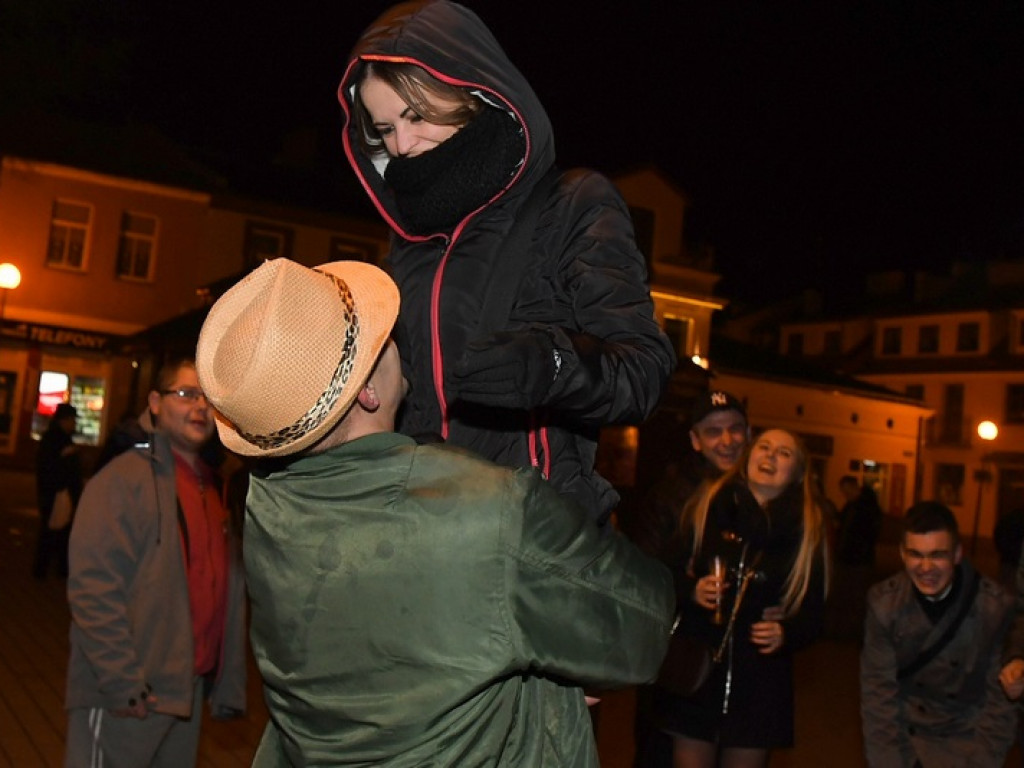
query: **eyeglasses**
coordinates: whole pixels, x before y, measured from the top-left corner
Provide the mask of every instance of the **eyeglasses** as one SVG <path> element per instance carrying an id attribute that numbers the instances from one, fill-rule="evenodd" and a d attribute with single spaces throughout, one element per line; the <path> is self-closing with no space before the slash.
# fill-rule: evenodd
<path id="1" fill-rule="evenodd" d="M 160 390 L 161 395 L 173 395 L 178 398 L 186 401 L 190 403 L 196 403 L 201 399 L 206 400 L 205 395 L 201 389 L 189 387 L 165 390 Z"/>

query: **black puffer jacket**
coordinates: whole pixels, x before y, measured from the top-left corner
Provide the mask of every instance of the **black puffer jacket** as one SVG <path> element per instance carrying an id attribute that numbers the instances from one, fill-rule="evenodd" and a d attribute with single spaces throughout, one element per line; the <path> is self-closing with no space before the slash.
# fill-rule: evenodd
<path id="1" fill-rule="evenodd" d="M 654 410 L 676 362 L 671 345 L 656 323 L 643 257 L 636 245 L 628 209 L 610 180 L 584 169 L 563 173 L 543 204 L 529 248 L 522 256 L 519 283 L 509 316 L 495 325 L 489 315 L 489 283 L 500 248 L 530 192 L 555 164 L 555 148 L 550 121 L 534 92 L 481 21 L 470 11 L 446 0 L 406 3 L 372 24 L 356 45 L 338 91 L 345 118 L 344 148 L 357 176 L 394 233 L 388 266 L 401 290 L 402 306 L 397 332 L 405 373 L 411 385 L 399 426 L 405 434 L 434 433 L 506 466 L 541 466 L 558 489 L 574 497 L 599 520 L 606 520 L 619 497 L 593 469 L 599 427 L 639 422 Z M 523 125 L 526 149 L 522 163 L 498 196 L 447 231 L 421 237 L 408 232 L 383 177 L 382 158 L 371 160 L 356 147 L 352 117 L 352 90 L 363 58 L 411 60 L 444 80 L 479 90 L 490 103 L 501 105 Z M 458 402 L 452 396 L 451 371 L 469 344 L 500 330 L 529 329 L 548 335 L 561 355 L 561 368 L 539 409 L 526 413 Z"/>

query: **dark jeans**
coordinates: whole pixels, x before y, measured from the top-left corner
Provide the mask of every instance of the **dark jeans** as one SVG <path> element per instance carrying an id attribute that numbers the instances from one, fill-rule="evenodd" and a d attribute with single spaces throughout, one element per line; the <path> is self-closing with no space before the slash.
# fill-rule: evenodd
<path id="1" fill-rule="evenodd" d="M 69 525 L 60 530 L 50 530 L 49 525 L 49 514 L 41 514 L 40 521 L 40 527 L 32 572 L 33 576 L 38 579 L 45 579 L 53 564 L 56 568 L 58 576 L 66 578 L 68 574 L 68 545 L 71 526 Z"/>

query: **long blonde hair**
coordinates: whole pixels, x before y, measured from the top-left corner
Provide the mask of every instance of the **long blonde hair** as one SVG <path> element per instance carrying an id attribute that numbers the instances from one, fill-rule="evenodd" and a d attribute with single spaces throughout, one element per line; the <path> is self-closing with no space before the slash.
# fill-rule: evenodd
<path id="1" fill-rule="evenodd" d="M 824 562 L 824 586 L 826 596 L 829 588 L 828 547 L 822 510 L 809 475 L 807 450 L 801 439 L 789 430 L 779 430 L 791 436 L 796 446 L 797 467 L 793 482 L 801 485 L 802 492 L 802 539 L 792 567 L 785 581 L 781 604 L 785 616 L 790 617 L 798 611 L 807 593 L 818 552 Z M 703 484 L 685 506 L 681 516 L 680 531 L 690 527 L 693 532 L 692 564 L 700 551 L 711 502 L 726 485 L 738 478 L 746 482 L 748 461 L 756 439 L 749 442 L 736 464 L 715 481 Z"/>

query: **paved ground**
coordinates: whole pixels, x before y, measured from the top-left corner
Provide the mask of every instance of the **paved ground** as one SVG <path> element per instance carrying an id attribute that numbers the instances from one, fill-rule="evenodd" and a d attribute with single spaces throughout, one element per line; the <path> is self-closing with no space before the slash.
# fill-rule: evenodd
<path id="1" fill-rule="evenodd" d="M 60 766 L 64 740 L 63 685 L 67 654 L 67 612 L 62 583 L 55 579 L 41 583 L 28 577 L 35 528 L 33 479 L 28 474 L 0 470 L 0 766 Z M 857 663 L 862 605 L 854 579 L 845 576 L 832 597 L 827 637 L 798 656 L 796 668 L 797 712 L 797 747 L 772 755 L 771 768 L 865 768 L 861 752 L 858 701 Z M 228 723 L 205 723 L 201 748 L 201 765 L 205 768 L 222 768 L 248 765 L 266 719 L 256 673 L 251 674 L 250 711 L 245 719 Z M 598 740 L 603 768 L 630 768 L 632 751 L 633 690 L 606 695 L 599 716 Z M 900 567 L 895 547 L 891 541 L 882 546 L 876 568 L 861 578 L 867 583 Z M 980 542 L 977 561 L 981 569 L 995 575 L 995 557 L 990 542 Z M 1015 752 L 1006 765 L 1021 766 L 1019 754 Z"/>

